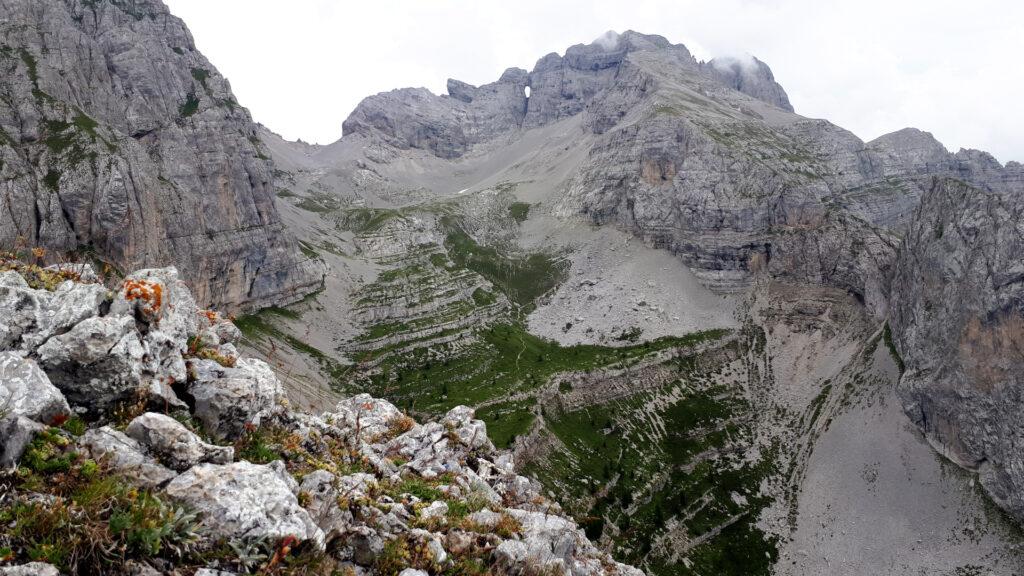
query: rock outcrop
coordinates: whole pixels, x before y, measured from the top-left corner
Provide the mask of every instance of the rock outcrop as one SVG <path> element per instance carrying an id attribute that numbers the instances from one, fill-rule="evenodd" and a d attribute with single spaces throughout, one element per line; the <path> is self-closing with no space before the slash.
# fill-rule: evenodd
<path id="1" fill-rule="evenodd" d="M 0 569 L 12 575 L 50 569 L 38 565 L 2 566 L 11 561 L 27 561 L 36 541 L 50 543 L 61 533 L 70 552 L 51 557 L 64 574 L 98 570 L 111 574 L 232 573 L 309 563 L 359 574 L 442 574 L 471 565 L 509 575 L 544 573 L 639 576 L 641 571 L 618 563 L 588 540 L 580 528 L 540 492 L 539 484 L 516 474 L 511 454 L 498 452 L 471 408 L 458 406 L 437 422 L 418 424 L 389 403 L 363 394 L 344 400 L 334 410 L 319 416 L 289 411 L 276 375 L 265 363 L 239 356 L 231 342 L 238 332 L 217 314 L 199 309 L 172 269 L 135 272 L 90 315 L 46 338 L 37 338 L 49 325 L 22 324 L 18 351 L 0 351 L 1 389 L 12 391 L 11 413 L 25 423 L 17 435 L 0 435 L 0 449 L 7 456 L 13 443 L 24 452 L 19 471 L 5 486 L 0 514 L 60 513 L 61 494 L 86 494 L 74 516 L 0 537 L 7 552 Z M 0 293 L 0 309 L 18 302 L 44 302 L 58 313 L 80 306 L 70 278 L 52 289 L 24 287 Z M 116 556 L 93 553 L 96 543 L 77 537 L 98 521 L 97 538 L 125 538 Z M 31 269 L 7 262 L 6 285 L 21 285 L 10 277 Z M 67 427 L 68 412 L 87 416 Z M 214 443 L 226 437 L 236 441 L 234 447 Z M 34 362 L 42 354 L 61 362 Z M 114 339 L 101 325 L 117 326 Z"/>
<path id="2" fill-rule="evenodd" d="M 8 351 L 0 353 L 0 414 L 23 416 L 38 422 L 47 423 L 54 422 L 59 416 L 70 414 L 70 408 L 64 397 L 35 362 Z"/>
<path id="3" fill-rule="evenodd" d="M 266 466 L 243 461 L 224 465 L 205 464 L 197 466 L 178 476 L 167 485 L 166 494 L 201 514 L 204 530 L 212 536 L 235 539 L 269 539 L 278 540 L 291 536 L 303 541 L 313 540 L 319 546 L 323 546 L 323 534 L 306 510 L 300 506 L 297 497 L 298 485 L 279 460 Z"/>
<path id="4" fill-rule="evenodd" d="M 154 265 L 176 264 L 202 303 L 232 310 L 295 301 L 319 285 L 322 275 L 319 265 L 303 256 L 280 220 L 274 204 L 272 163 L 265 155 L 248 112 L 235 101 L 228 83 L 199 52 L 183 22 L 171 15 L 161 0 L 113 1 L 101 0 L 11 0 L 0 4 L 0 186 L 0 247 L 9 249 L 18 243 L 50 249 L 52 254 L 73 252 L 98 256 L 124 271 Z"/>
<path id="5" fill-rule="evenodd" d="M 1024 272 L 1024 194 L 1020 191 L 1003 193 L 987 191 L 959 180 L 936 179 L 922 200 L 920 208 L 902 243 L 892 283 L 891 325 L 894 341 L 906 367 L 898 389 L 907 413 L 942 454 L 965 467 L 978 470 L 983 487 L 998 504 L 1024 523 L 1024 434 L 1020 419 L 1024 409 Z"/>

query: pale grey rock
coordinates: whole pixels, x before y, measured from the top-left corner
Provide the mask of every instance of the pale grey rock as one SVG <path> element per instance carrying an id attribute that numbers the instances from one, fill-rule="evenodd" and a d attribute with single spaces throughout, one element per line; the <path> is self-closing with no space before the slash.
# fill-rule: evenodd
<path id="1" fill-rule="evenodd" d="M 371 566 L 384 549 L 384 541 L 376 531 L 366 526 L 358 526 L 349 531 L 347 541 L 352 551 L 352 558 L 355 563 L 365 566 Z"/>
<path id="2" fill-rule="evenodd" d="M 50 564 L 38 562 L 33 562 L 19 566 L 5 567 L 0 567 L 0 573 L 4 576 L 60 576 L 60 573 L 56 567 Z"/>
<path id="3" fill-rule="evenodd" d="M 536 550 L 543 550 L 555 557 L 569 559 L 575 554 L 577 547 L 582 547 L 590 545 L 576 525 L 571 520 L 550 514 L 513 509 L 509 509 L 506 513 L 521 523 L 523 540 L 531 550 L 531 555 L 537 554 Z"/>
<path id="4" fill-rule="evenodd" d="M 494 451 L 494 446 L 490 441 L 486 431 L 486 425 L 483 421 L 475 419 L 475 410 L 466 406 L 457 406 L 449 411 L 441 420 L 442 425 L 451 431 L 458 444 L 471 450 L 485 450 L 489 452 Z"/>
<path id="5" fill-rule="evenodd" d="M 229 446 L 216 446 L 205 442 L 175 419 L 165 415 L 150 412 L 139 416 L 130 422 L 125 432 L 127 436 L 137 441 L 143 446 L 164 465 L 173 470 L 184 471 L 200 463 L 226 464 L 232 461 L 234 456 L 234 448 Z"/>
<path id="6" fill-rule="evenodd" d="M 62 393 L 52 384 L 46 375 L 33 360 L 21 357 L 13 352 L 0 352 L 0 417 L 8 415 L 23 416 L 36 421 L 48 424 L 52 423 L 57 416 L 69 414 L 70 408 Z"/>
<path id="7" fill-rule="evenodd" d="M 505 540 L 494 550 L 494 560 L 503 571 L 512 574 L 522 574 L 527 566 L 542 567 L 547 570 L 579 576 L 587 574 L 626 574 L 639 576 L 642 572 L 631 567 L 607 560 L 602 560 L 598 551 L 571 520 L 552 514 L 514 509 L 509 509 L 505 512 L 519 521 L 522 527 L 521 540 Z"/>
<path id="8" fill-rule="evenodd" d="M 308 496 L 310 502 L 305 506 L 312 519 L 323 532 L 328 544 L 345 533 L 354 522 L 354 518 L 350 510 L 339 506 L 339 499 L 346 498 L 355 500 L 365 496 L 368 483 L 376 480 L 370 475 L 358 475 L 368 477 L 368 481 L 362 478 L 356 479 L 350 476 L 344 477 L 340 480 L 333 474 L 324 470 L 317 470 L 305 476 L 300 484 L 299 492 Z"/>
<path id="9" fill-rule="evenodd" d="M 526 543 L 516 540 L 505 540 L 494 550 L 493 555 L 494 562 L 500 570 L 504 573 L 518 574 L 521 569 L 517 567 L 524 565 L 529 557 L 530 551 Z"/>
<path id="10" fill-rule="evenodd" d="M 392 440 L 388 445 L 388 453 L 396 455 L 409 461 L 402 467 L 410 469 L 427 478 L 434 478 L 448 472 L 461 470 L 461 466 L 452 448 L 453 444 L 445 427 L 437 422 L 420 425 Z"/>
<path id="11" fill-rule="evenodd" d="M 425 520 L 434 519 L 442 519 L 447 516 L 449 508 L 445 502 L 441 501 L 434 501 L 425 508 L 420 511 L 421 518 Z"/>
<path id="12" fill-rule="evenodd" d="M 399 573 L 399 576 L 428 576 L 428 573 L 426 571 L 410 568 L 406 568 Z"/>
<path id="13" fill-rule="evenodd" d="M 65 395 L 73 405 L 87 407 L 92 410 L 101 410 L 111 406 L 141 386 L 147 352 L 147 348 L 136 329 L 135 319 L 128 316 L 89 317 L 67 332 L 51 339 L 38 349 L 40 365 L 45 369 L 51 380 Z"/>
<path id="14" fill-rule="evenodd" d="M 391 403 L 381 399 L 376 399 L 364 393 L 340 401 L 336 406 L 334 411 L 323 415 L 324 419 L 341 428 L 348 430 L 366 442 L 375 442 L 384 437 L 391 429 L 392 423 L 405 415 Z"/>
<path id="15" fill-rule="evenodd" d="M 937 178 L 922 200 L 917 216 L 905 235 L 893 276 L 890 321 L 895 344 L 906 365 L 898 389 L 907 414 L 941 453 L 964 467 L 978 470 L 982 485 L 994 501 L 1020 521 L 1024 521 L 1024 431 L 1020 417 L 1024 410 L 1024 358 L 1019 344 L 1024 338 L 1024 195 L 1021 191 L 1002 193 L 986 191 L 957 180 Z"/>
<path id="16" fill-rule="evenodd" d="M 166 486 L 165 491 L 170 498 L 200 513 L 201 528 L 211 536 L 233 539 L 258 538 L 279 539 L 291 535 L 302 541 L 310 541 L 322 548 L 324 544 L 324 535 L 307 512 L 298 503 L 295 493 L 299 488 L 280 461 L 263 466 L 244 461 L 226 465 L 204 464 L 197 466 L 175 478 Z"/>
<path id="17" fill-rule="evenodd" d="M 108 291 L 100 284 L 85 284 L 68 281 L 60 284 L 54 292 L 32 289 L 16 271 L 5 271 L 0 280 L 0 347 L 32 352 L 55 334 L 61 334 L 83 320 L 97 314 L 108 299 Z"/>
<path id="18" fill-rule="evenodd" d="M 126 277 L 110 308 L 110 315 L 130 315 L 150 327 L 158 330 L 167 337 L 168 341 L 176 344 L 198 334 L 201 319 L 199 309 L 188 287 L 180 278 L 176 267 L 137 270 Z"/>
<path id="19" fill-rule="evenodd" d="M 189 337 L 197 334 L 201 321 L 208 322 L 200 313 L 185 284 L 179 280 L 175 268 L 138 271 L 126 278 L 118 292 L 110 293 L 101 285 L 64 282 L 53 293 L 39 290 L 21 294 L 33 305 L 20 308 L 35 310 L 32 322 L 20 322 L 20 343 L 38 356 L 40 364 L 55 385 L 63 391 L 72 403 L 96 412 L 104 409 L 136 391 L 148 391 L 154 400 L 163 406 L 183 406 L 171 388 L 172 383 L 185 381 L 187 375 L 183 358 Z"/>
<path id="20" fill-rule="evenodd" d="M 425 477 L 432 478 L 450 472 L 463 473 L 463 464 L 467 457 L 478 452 L 490 453 L 494 448 L 486 434 L 486 425 L 481 421 L 475 420 L 473 410 L 463 405 L 450 410 L 441 421 L 416 426 L 389 442 L 386 449 L 388 453 L 400 456 L 408 461 L 404 466 Z"/>
<path id="21" fill-rule="evenodd" d="M 183 22 L 171 15 L 161 0 L 140 0 L 133 3 L 47 0 L 11 0 L 0 4 L 0 36 L 6 49 L 0 55 L 5 74 L 0 87 L 0 176 L 6 188 L 0 226 L 0 244 L 9 246 L 20 236 L 57 254 L 89 245 L 123 270 L 173 262 L 182 270 L 201 303 L 236 308 L 294 301 L 321 283 L 322 265 L 302 256 L 293 238 L 285 232 L 273 202 L 273 166 L 260 146 L 249 113 L 234 100 L 229 84 L 199 52 Z"/>
<path id="22" fill-rule="evenodd" d="M 358 498 L 366 496 L 377 483 L 377 479 L 373 475 L 364 473 L 357 473 L 340 477 L 337 482 L 337 490 L 340 496 L 351 498 Z"/>
<path id="23" fill-rule="evenodd" d="M 137 442 L 123 433 L 108 426 L 89 430 L 78 440 L 78 444 L 95 460 L 103 463 L 132 482 L 144 488 L 156 488 L 168 482 L 176 476 L 175 472 L 161 465 L 145 454 L 142 446 Z"/>
<path id="24" fill-rule="evenodd" d="M 463 469 L 463 474 L 457 477 L 456 482 L 463 488 L 465 493 L 471 495 L 482 498 L 489 502 L 496 504 L 501 503 L 501 498 L 486 480 L 468 467 Z M 478 464 L 484 460 L 480 459 Z"/>
<path id="25" fill-rule="evenodd" d="M 218 570 L 206 568 L 203 568 L 196 571 L 195 576 L 237 576 L 236 573 L 227 571 Z"/>
<path id="26" fill-rule="evenodd" d="M 0 470 L 5 470 L 16 466 L 27 447 L 39 432 L 46 431 L 46 426 L 24 416 L 10 415 L 5 417 L 0 417 Z"/>
<path id="27" fill-rule="evenodd" d="M 190 384 L 188 390 L 194 402 L 194 414 L 203 424 L 206 431 L 216 438 L 235 439 L 243 433 L 245 425 L 249 423 L 258 424 L 262 418 L 279 411 L 285 397 L 283 388 L 270 366 L 259 360 L 247 358 L 238 359 L 234 368 L 223 367 L 211 360 L 191 361 L 197 379 Z"/>
<path id="28" fill-rule="evenodd" d="M 440 539 L 434 535 L 432 533 L 427 541 L 427 549 L 434 563 L 442 565 L 448 561 L 448 555 Z"/>
<path id="29" fill-rule="evenodd" d="M 467 516 L 467 520 L 473 524 L 487 530 L 494 530 L 502 519 L 502 515 L 488 509 L 483 509 Z"/>

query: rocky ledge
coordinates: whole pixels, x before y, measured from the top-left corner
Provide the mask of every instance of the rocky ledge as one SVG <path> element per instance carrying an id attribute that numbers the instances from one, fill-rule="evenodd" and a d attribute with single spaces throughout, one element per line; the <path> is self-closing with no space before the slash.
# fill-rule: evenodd
<path id="1" fill-rule="evenodd" d="M 0 442 L 5 472 L 0 477 L 0 574 L 142 574 L 205 575 L 243 573 L 322 574 L 643 574 L 598 550 L 535 482 L 515 474 L 511 455 L 496 451 L 471 408 L 455 407 L 440 422 L 416 423 L 388 402 L 361 395 L 341 401 L 333 411 L 315 416 L 289 410 L 285 392 L 269 364 L 240 356 L 232 343 L 240 335 L 229 319 L 198 307 L 173 268 L 135 272 L 113 289 L 98 282 L 88 267 L 41 268 L 8 261 L 0 264 Z"/>

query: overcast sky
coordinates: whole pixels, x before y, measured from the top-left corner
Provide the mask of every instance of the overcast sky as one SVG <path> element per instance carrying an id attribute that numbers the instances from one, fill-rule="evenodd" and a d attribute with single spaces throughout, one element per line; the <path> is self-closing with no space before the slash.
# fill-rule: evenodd
<path id="1" fill-rule="evenodd" d="M 1000 161 L 1024 160 L 1024 2 L 1015 0 L 661 0 L 392 0 L 164 0 L 191 28 L 198 46 L 230 81 L 240 102 L 250 108 L 255 119 L 291 139 L 328 144 L 341 136 L 341 123 L 364 96 L 400 87 L 422 86 L 441 94 L 449 76 L 478 85 L 496 80 L 505 67 L 531 68 L 542 55 L 592 40 L 608 30 L 634 30 L 662 35 L 686 46 L 699 58 L 750 53 L 769 63 L 799 114 L 831 120 L 867 140 L 910 125 L 929 131 L 953 151 L 963 147 L 990 150 Z"/>

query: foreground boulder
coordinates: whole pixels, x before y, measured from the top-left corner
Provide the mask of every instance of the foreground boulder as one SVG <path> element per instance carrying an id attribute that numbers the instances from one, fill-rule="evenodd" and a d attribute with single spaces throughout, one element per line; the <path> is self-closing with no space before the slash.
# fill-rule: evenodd
<path id="1" fill-rule="evenodd" d="M 486 433 L 486 426 L 481 420 L 475 420 L 473 410 L 463 405 L 450 410 L 441 421 L 418 425 L 391 441 L 386 447 L 389 453 L 408 460 L 407 466 L 425 477 L 432 478 L 450 472 L 460 472 L 467 458 L 477 452 L 489 453 L 495 451 Z"/>
<path id="2" fill-rule="evenodd" d="M 126 434 L 141 444 L 162 463 L 173 470 L 183 471 L 197 464 L 205 462 L 220 464 L 231 462 L 234 456 L 234 448 L 217 446 L 205 442 L 175 419 L 162 414 L 148 413 L 135 418 L 126 429 Z"/>
<path id="3" fill-rule="evenodd" d="M 89 317 L 66 333 L 51 339 L 38 350 L 41 363 L 56 383 L 74 403 L 85 406 L 94 411 L 101 411 L 111 407 L 141 385 L 146 349 L 145 345 L 137 331 L 134 319 L 128 316 L 112 317 Z"/>
<path id="4" fill-rule="evenodd" d="M 62 333 L 87 318 L 97 315 L 108 297 L 108 290 L 103 286 L 92 281 L 75 282 L 70 280 L 60 281 L 53 292 L 43 289 L 33 289 L 16 270 L 0 271 L 0 349 L 15 349 L 23 351 L 32 351 L 54 335 Z M 68 274 L 69 277 L 90 278 L 94 276 L 90 268 L 86 265 Z M 62 277 L 55 271 L 54 283 Z"/>
<path id="5" fill-rule="evenodd" d="M 60 416 L 70 414 L 70 407 L 60 390 L 53 386 L 47 376 L 33 360 L 24 358 L 13 352 L 0 352 L 0 413 L 22 416 L 42 423 L 52 423 Z"/>
<path id="6" fill-rule="evenodd" d="M 128 479 L 135 484 L 144 488 L 157 488 L 175 477 L 175 472 L 161 465 L 145 454 L 144 449 L 137 441 L 108 426 L 99 428 L 87 431 L 79 440 L 79 444 L 92 458 L 108 467 L 114 472 Z"/>
<path id="7" fill-rule="evenodd" d="M 296 497 L 298 485 L 279 462 L 259 466 L 245 461 L 225 465 L 204 464 L 196 467 L 174 479 L 166 488 L 166 495 L 200 513 L 202 528 L 211 536 L 233 539 L 279 539 L 291 536 L 303 541 L 312 541 L 322 547 L 325 535 L 315 524 L 307 511 L 300 506 Z"/>
<path id="8" fill-rule="evenodd" d="M 282 385 L 268 364 L 258 359 L 239 359 L 234 367 L 225 367 L 213 360 L 200 360 L 192 363 L 194 381 L 189 387 L 189 393 L 194 401 L 195 415 L 203 424 L 207 432 L 218 438 L 234 439 L 242 434 L 247 424 L 257 425 L 262 418 L 280 410 L 285 396 Z"/>
<path id="9" fill-rule="evenodd" d="M 5 272 L 0 289 L 0 311 L 10 311 L 0 335 L 9 347 L 18 347 L 21 353 L 35 357 L 53 384 L 75 404 L 95 414 L 99 414 L 141 390 L 156 391 L 167 404 L 180 405 L 170 388 L 173 383 L 185 381 L 187 375 L 184 356 L 188 350 L 188 340 L 197 334 L 204 319 L 175 269 L 143 270 L 128 276 L 114 292 L 99 284 L 64 281 L 53 291 L 43 288 L 32 288 L 23 280 L 13 280 L 14 271 Z"/>
<path id="10" fill-rule="evenodd" d="M 404 415 L 398 408 L 386 400 L 372 398 L 369 394 L 360 394 L 344 400 L 338 403 L 334 412 L 325 414 L 325 418 L 330 422 L 342 427 L 354 430 L 363 441 L 374 442 L 381 439 L 391 432 Z"/>
<path id="11" fill-rule="evenodd" d="M 60 572 L 53 565 L 39 562 L 34 562 L 24 565 L 4 568 L 0 567 L 0 575 L 5 576 L 60 576 Z"/>

